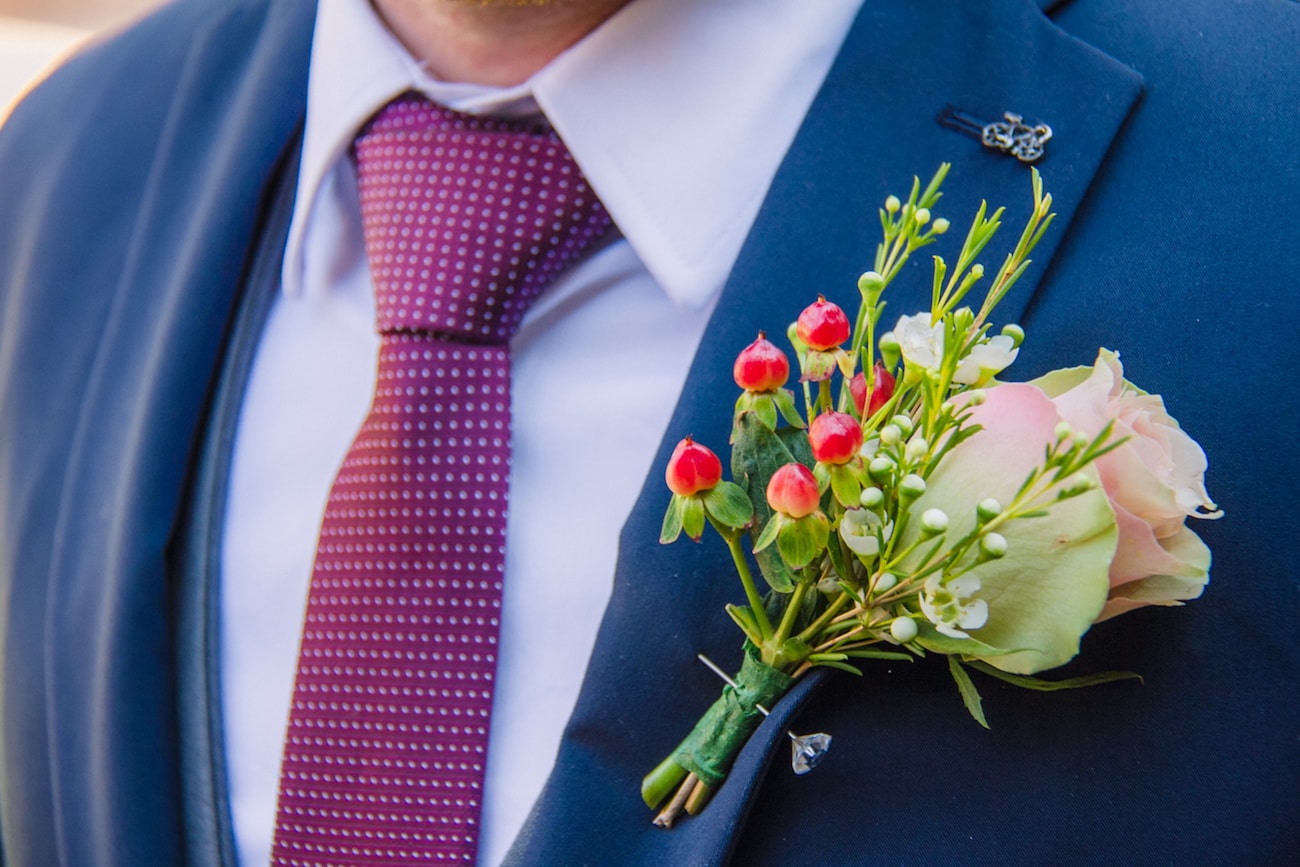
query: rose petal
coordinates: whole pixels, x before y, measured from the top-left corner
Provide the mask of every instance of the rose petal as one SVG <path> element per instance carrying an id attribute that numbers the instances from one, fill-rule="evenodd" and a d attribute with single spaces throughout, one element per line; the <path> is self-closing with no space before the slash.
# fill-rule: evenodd
<path id="1" fill-rule="evenodd" d="M 1209 562 L 1201 564 L 1199 556 L 1190 563 L 1173 552 L 1180 549 L 1179 542 L 1187 532 L 1195 536 L 1189 529 L 1180 525 L 1175 533 L 1164 539 L 1158 539 L 1149 524 L 1112 502 L 1120 535 L 1116 553 L 1109 572 L 1112 591 L 1119 586 L 1152 575 L 1173 575 L 1187 577 L 1203 576 Z"/>
<path id="2" fill-rule="evenodd" d="M 1102 609 L 1109 589 L 1108 571 L 1117 539 L 1114 517 L 1101 487 L 1053 505 L 1047 517 L 1009 521 L 997 530 L 1007 538 L 1008 550 L 1004 557 L 981 564 L 970 573 L 980 578 L 981 588 L 972 599 L 982 599 L 988 604 L 987 621 L 973 636 L 985 644 L 1017 652 L 988 656 L 985 661 L 1003 670 L 1028 674 L 1062 665 L 1078 652 L 1079 639 Z M 1035 386 L 1011 383 L 989 388 L 984 404 L 973 408 L 971 421 L 984 428 L 953 449 L 927 481 L 927 492 L 912 506 L 915 515 L 929 508 L 942 508 L 950 517 L 949 539 L 960 538 L 975 526 L 977 504 L 989 496 L 1009 505 L 1028 473 L 1037 465 L 1061 418 L 1050 400 Z M 912 542 L 918 533 L 912 521 L 904 544 Z"/>
<path id="3" fill-rule="evenodd" d="M 1208 575 L 1212 555 L 1202 540 L 1190 528 L 1182 527 L 1179 532 L 1163 543 L 1170 558 L 1180 565 L 1171 574 L 1154 574 L 1112 588 L 1110 597 L 1098 618 L 1098 622 L 1133 609 L 1150 605 L 1172 606 L 1182 604 L 1182 600 L 1198 598 L 1208 583 Z"/>

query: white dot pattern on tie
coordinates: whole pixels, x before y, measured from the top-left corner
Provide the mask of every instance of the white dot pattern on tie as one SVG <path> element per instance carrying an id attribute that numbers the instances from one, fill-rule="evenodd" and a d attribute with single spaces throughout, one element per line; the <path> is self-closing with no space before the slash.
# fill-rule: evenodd
<path id="1" fill-rule="evenodd" d="M 475 856 L 500 616 L 509 461 L 509 339 L 537 294 L 609 227 L 608 218 L 557 137 L 543 131 L 447 111 L 414 96 L 390 104 L 363 132 L 356 149 L 367 250 L 374 278 L 381 345 L 375 401 L 331 489 L 317 550 L 285 750 L 273 861 L 283 865 L 472 862 Z"/>

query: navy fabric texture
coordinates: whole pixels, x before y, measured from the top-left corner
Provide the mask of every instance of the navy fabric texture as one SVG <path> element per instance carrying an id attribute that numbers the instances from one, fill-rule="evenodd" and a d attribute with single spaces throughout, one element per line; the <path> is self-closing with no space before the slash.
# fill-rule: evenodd
<path id="1" fill-rule="evenodd" d="M 740 597 L 725 548 L 715 539 L 660 547 L 657 531 L 668 496 L 656 468 L 623 534 L 614 595 L 553 775 L 511 857 L 519 864 L 928 864 L 1289 863 L 1300 845 L 1300 823 L 1289 793 L 1300 773 L 1300 653 L 1292 636 L 1300 611 L 1296 513 L 1285 498 L 1300 468 L 1289 438 L 1300 420 L 1285 374 L 1297 365 L 1295 211 L 1299 203 L 1300 5 L 1288 0 L 1079 0 L 1050 4 L 1052 20 L 1032 0 L 873 0 L 867 4 L 776 180 L 711 322 L 655 467 L 686 433 L 721 449 L 735 395 L 723 372 L 760 327 L 777 333 L 819 292 L 848 305 L 875 246 L 879 202 L 946 160 L 954 164 L 941 210 L 960 229 L 982 197 L 1008 206 L 1007 235 L 1029 208 L 1028 170 L 935 121 L 946 106 L 990 121 L 1009 109 L 1055 129 L 1040 169 L 1061 216 L 998 320 L 1019 320 L 1030 333 L 1013 378 L 1092 361 L 1099 345 L 1121 351 L 1130 379 L 1159 394 L 1210 456 L 1209 488 L 1228 517 L 1196 526 L 1216 556 L 1206 596 L 1183 609 L 1140 610 L 1095 628 L 1065 675 L 1114 668 L 1138 670 L 1146 682 L 1043 695 L 979 679 L 992 731 L 969 720 L 941 661 L 869 666 L 863 679 L 837 673 L 805 679 L 772 711 L 705 812 L 670 832 L 654 829 L 636 791 L 641 776 L 682 738 L 719 689 L 695 653 L 738 666 L 740 643 L 721 606 Z M 222 354 L 256 336 L 229 332 L 273 174 L 301 119 L 313 3 L 187 0 L 80 57 L 22 104 L 0 136 L 0 829 L 6 864 L 181 863 L 187 839 L 220 839 L 222 803 L 210 805 L 209 835 L 182 828 L 204 819 L 182 809 L 183 719 L 203 718 L 213 694 L 183 680 L 204 661 L 177 664 L 173 605 L 194 578 L 167 558 Z M 827 762 L 805 778 L 789 772 L 786 727 L 835 735 Z M 919 261 L 889 306 L 892 314 L 920 309 L 928 283 Z"/>
<path id="2" fill-rule="evenodd" d="M 261 215 L 264 189 L 302 116 L 313 3 L 222 2 L 175 4 L 120 39 L 94 46 L 39 88 L 0 133 L 0 413 L 0 683 L 0 824 L 6 864 L 173 864 L 181 861 L 181 794 L 173 605 L 175 581 L 164 565 L 214 373 Z"/>

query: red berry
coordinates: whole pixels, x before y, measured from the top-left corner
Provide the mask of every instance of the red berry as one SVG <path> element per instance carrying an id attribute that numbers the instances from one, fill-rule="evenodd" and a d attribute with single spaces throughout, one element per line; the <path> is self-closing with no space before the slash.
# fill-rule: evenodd
<path id="1" fill-rule="evenodd" d="M 855 406 L 864 419 L 868 418 L 876 412 L 892 397 L 895 386 L 895 377 L 888 372 L 881 362 L 877 361 L 873 367 L 873 385 L 869 405 L 867 403 L 865 375 L 859 370 L 850 383 L 850 390 Z"/>
<path id="2" fill-rule="evenodd" d="M 772 476 L 767 487 L 766 494 L 769 505 L 775 510 L 793 518 L 802 518 L 816 511 L 819 505 L 820 496 L 816 482 L 811 472 L 803 464 L 789 463 L 779 468 Z"/>
<path id="3" fill-rule="evenodd" d="M 827 412 L 815 417 L 809 428 L 809 440 L 814 458 L 819 462 L 837 465 L 847 463 L 857 454 L 863 443 L 863 435 L 859 422 L 850 415 L 837 412 Z"/>
<path id="4" fill-rule="evenodd" d="M 866 401 L 866 387 L 865 374 L 859 370 L 848 384 L 854 405 L 860 415 L 862 414 Z"/>
<path id="5" fill-rule="evenodd" d="M 709 490 L 717 486 L 721 478 L 722 470 L 720 460 L 713 451 L 687 437 L 678 444 L 669 460 L 665 474 L 667 485 L 674 494 L 686 496 Z"/>
<path id="6" fill-rule="evenodd" d="M 818 301 L 804 309 L 797 319 L 797 333 L 800 339 L 813 350 L 823 351 L 834 349 L 849 339 L 851 331 L 849 320 L 841 308 L 820 295 Z"/>
<path id="7" fill-rule="evenodd" d="M 867 410 L 867 417 L 876 412 L 890 400 L 894 394 L 896 379 L 880 362 L 876 362 L 873 368 L 873 389 Z"/>
<path id="8" fill-rule="evenodd" d="M 789 364 L 786 356 L 776 345 L 766 339 L 764 333 L 760 331 L 757 339 L 747 347 L 737 356 L 733 369 L 733 377 L 739 387 L 752 392 L 766 392 L 773 391 L 784 385 L 789 376 Z"/>

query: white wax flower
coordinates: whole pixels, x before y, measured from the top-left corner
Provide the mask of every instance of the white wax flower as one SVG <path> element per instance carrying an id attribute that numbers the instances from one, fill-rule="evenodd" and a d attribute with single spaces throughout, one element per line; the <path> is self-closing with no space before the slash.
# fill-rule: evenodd
<path id="1" fill-rule="evenodd" d="M 844 513 L 839 526 L 839 532 L 846 545 L 857 555 L 867 557 L 879 554 L 881 537 L 887 541 L 892 533 L 892 524 L 882 527 L 882 519 L 874 512 L 867 509 L 850 509 Z"/>
<path id="2" fill-rule="evenodd" d="M 970 385 L 982 382 L 1002 371 L 1014 361 L 1018 354 L 1018 348 L 1011 337 L 998 335 L 974 346 L 966 357 L 959 364 L 953 378 L 955 382 Z"/>
<path id="3" fill-rule="evenodd" d="M 988 620 L 988 604 L 982 599 L 969 599 L 981 586 L 979 577 L 968 573 L 944 583 L 941 575 L 936 574 L 927 579 L 920 601 L 923 613 L 934 625 L 939 632 L 954 638 L 969 638 L 968 633 L 962 630 L 981 628 Z"/>
<path id="4" fill-rule="evenodd" d="M 901 352 L 908 365 L 931 370 L 937 370 L 943 357 L 944 349 L 944 338 L 942 324 L 931 324 L 930 313 L 922 312 L 912 316 L 902 315 L 892 332 L 899 343 Z"/>

